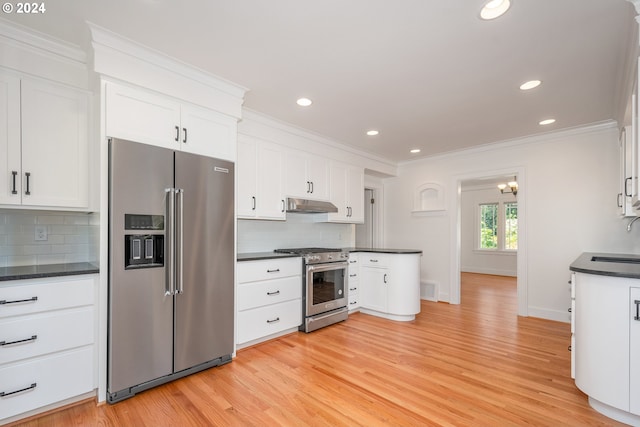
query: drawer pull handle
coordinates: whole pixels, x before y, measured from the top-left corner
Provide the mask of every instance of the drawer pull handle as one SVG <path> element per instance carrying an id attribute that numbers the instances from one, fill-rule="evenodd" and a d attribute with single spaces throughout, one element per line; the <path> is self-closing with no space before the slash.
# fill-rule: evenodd
<path id="1" fill-rule="evenodd" d="M 5 300 L 0 300 L 0 305 L 9 304 L 19 303 L 28 302 L 34 302 L 38 300 L 38 298 L 39 297 L 36 296 L 26 299 L 9 301 Z"/>
<path id="2" fill-rule="evenodd" d="M 268 268 L 267 273 L 273 273 L 280 272 L 280 269 L 269 270 Z"/>
<path id="3" fill-rule="evenodd" d="M 270 324 L 280 321 L 280 319 L 278 316 L 277 318 L 270 320 L 265 321 L 269 324 Z"/>
<path id="4" fill-rule="evenodd" d="M 354 291 L 357 290 L 357 286 L 356 288 L 349 288 L 350 291 Z"/>
<path id="5" fill-rule="evenodd" d="M 278 289 L 277 291 L 271 292 L 267 292 L 267 295 L 270 296 L 279 295 L 280 293 L 280 292 Z"/>
<path id="6" fill-rule="evenodd" d="M 0 341 L 0 346 L 4 346 L 9 345 L 34 341 L 37 339 L 37 335 L 34 335 L 29 338 L 13 341 L 8 341 L 10 342 L 4 341 Z"/>
<path id="7" fill-rule="evenodd" d="M 354 264 L 352 263 L 357 263 L 357 261 L 355 260 L 350 260 L 349 263 Z"/>
<path id="8" fill-rule="evenodd" d="M 379 261 L 376 259 L 370 259 L 370 262 L 376 263 Z"/>
<path id="9" fill-rule="evenodd" d="M 640 300 L 634 300 L 634 303 L 636 307 L 636 315 L 634 316 L 634 320 L 639 321 L 640 321 Z"/>
<path id="10" fill-rule="evenodd" d="M 350 274 L 349 277 L 355 277 L 358 275 L 356 274 Z"/>
<path id="11" fill-rule="evenodd" d="M 0 392 L 0 397 L 4 397 L 12 395 L 26 391 L 31 390 L 36 388 L 37 384 L 38 383 L 32 383 L 31 385 L 25 388 L 17 390 L 10 392 Z"/>
<path id="12" fill-rule="evenodd" d="M 355 301 L 354 301 L 350 303 L 350 305 L 354 305 L 358 303 Z"/>

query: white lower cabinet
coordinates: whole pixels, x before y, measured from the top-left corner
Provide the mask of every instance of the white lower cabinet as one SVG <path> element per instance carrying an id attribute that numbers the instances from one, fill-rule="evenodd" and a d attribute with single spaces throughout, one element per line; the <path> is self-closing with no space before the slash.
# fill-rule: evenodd
<path id="1" fill-rule="evenodd" d="M 0 364 L 0 425 L 5 419 L 51 405 L 91 392 L 95 389 L 94 379 L 95 333 L 94 310 L 95 276 L 74 276 L 58 278 L 21 280 L 0 282 Z"/>
<path id="2" fill-rule="evenodd" d="M 572 349 L 575 353 L 575 385 L 589 397 L 589 402 L 592 407 L 602 413 L 619 421 L 634 425 L 640 425 L 640 369 L 637 364 L 640 357 L 640 320 L 636 320 L 637 309 L 635 301 L 640 301 L 640 288 L 638 279 L 579 273 L 575 273 L 575 343 Z"/>
<path id="3" fill-rule="evenodd" d="M 420 253 L 389 253 L 359 252 L 360 269 L 359 292 L 361 300 L 361 312 L 399 321 L 412 321 L 420 311 Z"/>
<path id="4" fill-rule="evenodd" d="M 236 342 L 239 348 L 254 344 L 276 336 L 296 330 L 302 324 L 302 270 L 301 257 L 293 258 L 277 258 L 265 260 L 243 261 L 238 263 L 237 308 L 237 337 Z"/>
<path id="5" fill-rule="evenodd" d="M 350 312 L 352 312 L 360 309 L 361 304 L 359 288 L 360 288 L 360 272 L 358 255 L 355 253 L 349 254 L 348 265 L 348 308 Z"/>

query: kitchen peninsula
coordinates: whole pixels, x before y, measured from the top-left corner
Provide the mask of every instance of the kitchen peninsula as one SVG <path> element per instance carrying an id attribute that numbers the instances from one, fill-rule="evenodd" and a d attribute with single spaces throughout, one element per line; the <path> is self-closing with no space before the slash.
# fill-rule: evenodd
<path id="1" fill-rule="evenodd" d="M 628 254 L 584 253 L 571 264 L 572 278 L 571 282 L 572 304 L 572 369 L 577 387 L 589 396 L 589 404 L 599 412 L 619 421 L 632 425 L 640 425 L 640 367 L 637 362 L 640 353 L 640 256 Z"/>

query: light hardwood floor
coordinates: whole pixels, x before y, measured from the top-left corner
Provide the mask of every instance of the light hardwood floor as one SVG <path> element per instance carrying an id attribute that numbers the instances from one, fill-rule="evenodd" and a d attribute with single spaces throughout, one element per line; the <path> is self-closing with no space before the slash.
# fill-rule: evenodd
<path id="1" fill-rule="evenodd" d="M 19 424 L 26 426 L 422 426 L 556 426 L 618 425 L 588 407 L 587 398 L 575 386 L 570 376 L 569 324 L 516 316 L 515 280 L 510 278 L 463 273 L 461 305 L 422 301 L 421 312 L 413 322 L 394 322 L 362 314 L 354 314 L 346 321 L 308 334 L 296 333 L 240 351 L 233 362 L 148 391 L 115 405 L 103 405 L 87 402 Z"/>

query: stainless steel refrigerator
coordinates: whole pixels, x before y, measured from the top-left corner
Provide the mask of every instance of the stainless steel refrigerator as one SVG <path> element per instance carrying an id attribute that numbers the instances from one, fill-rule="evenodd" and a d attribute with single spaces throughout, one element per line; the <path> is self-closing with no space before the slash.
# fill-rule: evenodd
<path id="1" fill-rule="evenodd" d="M 230 362 L 234 344 L 234 163 L 124 140 L 110 139 L 109 146 L 109 284 L 107 401 L 113 403 L 132 396 L 138 392 L 207 368 Z"/>

